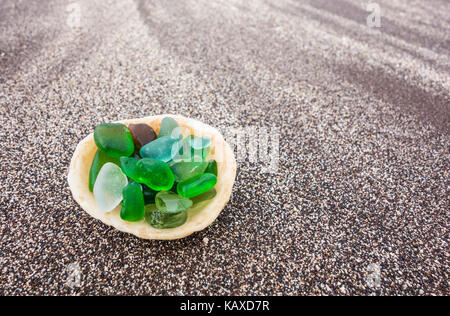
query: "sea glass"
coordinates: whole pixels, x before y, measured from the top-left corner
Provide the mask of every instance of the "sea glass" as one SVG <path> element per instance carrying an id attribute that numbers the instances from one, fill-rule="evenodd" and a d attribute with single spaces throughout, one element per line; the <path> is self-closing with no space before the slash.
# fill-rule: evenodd
<path id="1" fill-rule="evenodd" d="M 194 203 L 193 205 L 189 210 L 189 214 L 195 214 L 195 213 L 200 211 L 207 205 L 216 197 L 217 193 L 216 189 L 213 188 L 205 193 L 202 194 L 195 197 L 189 199 Z"/>
<path id="2" fill-rule="evenodd" d="M 152 204 L 147 206 L 146 205 L 145 218 L 146 222 L 148 223 L 153 227 L 159 229 L 166 229 L 179 227 L 185 223 L 188 217 L 187 211 L 182 211 L 175 214 L 171 214 L 157 209 L 156 205 Z"/>
<path id="3" fill-rule="evenodd" d="M 207 201 L 212 200 L 217 194 L 216 188 L 215 190 L 214 188 L 200 195 L 194 197 L 190 199 L 193 203 L 194 205 L 197 204 Z"/>
<path id="4" fill-rule="evenodd" d="M 211 147 L 211 141 L 209 137 L 195 137 L 191 135 L 185 138 L 182 143 L 182 147 L 180 150 L 181 155 L 177 156 L 174 160 L 178 162 L 180 161 L 189 162 L 201 162 L 205 160 L 209 155 L 211 150 L 210 145 Z"/>
<path id="5" fill-rule="evenodd" d="M 141 158 L 151 158 L 159 160 L 165 162 L 169 162 L 178 155 L 180 149 L 181 143 L 178 139 L 173 138 L 169 136 L 165 136 L 154 141 L 148 144 L 141 148 L 140 152 Z"/>
<path id="6" fill-rule="evenodd" d="M 97 150 L 96 154 L 95 155 L 90 169 L 89 178 L 89 189 L 92 193 L 93 191 L 95 182 L 97 178 L 98 174 L 103 166 L 107 163 L 109 162 L 114 164 L 119 165 L 119 161 L 117 158 L 113 158 L 108 156 L 100 150 Z"/>
<path id="7" fill-rule="evenodd" d="M 181 140 L 183 136 L 180 128 L 178 124 L 175 119 L 168 117 L 167 117 L 162 120 L 161 125 L 160 131 L 158 135 L 158 138 L 167 137 L 165 136 L 170 136 L 178 140 Z"/>
<path id="8" fill-rule="evenodd" d="M 192 135 L 190 135 L 183 140 L 183 142 L 187 144 L 192 148 L 197 150 L 199 149 L 203 149 L 207 148 L 211 146 L 211 138 L 209 137 L 196 137 Z"/>
<path id="9" fill-rule="evenodd" d="M 131 133 L 128 129 L 124 124 L 112 123 L 98 125 L 95 129 L 94 134 L 94 139 L 97 146 L 102 151 L 107 155 L 113 158 L 119 158 L 123 156 L 131 156 L 134 152 L 134 144 Z"/>
<path id="10" fill-rule="evenodd" d="M 145 185 L 142 184 L 142 188 L 143 192 L 144 200 L 145 205 L 154 204 L 155 204 L 155 199 L 158 192 L 154 190 L 151 189 Z"/>
<path id="11" fill-rule="evenodd" d="M 174 184 L 172 188 L 171 187 L 170 191 L 176 193 L 177 195 L 177 186 L 178 182 L 174 182 Z"/>
<path id="12" fill-rule="evenodd" d="M 146 124 L 130 124 L 128 127 L 131 133 L 135 146 L 136 150 L 140 150 L 143 146 L 153 141 L 158 137 L 152 127 Z"/>
<path id="13" fill-rule="evenodd" d="M 158 191 L 167 191 L 171 189 L 174 184 L 174 176 L 168 164 L 158 160 L 150 158 L 145 158 L 138 161 L 137 166 L 139 174 L 136 181 L 146 185 L 153 190 Z"/>
<path id="14" fill-rule="evenodd" d="M 181 196 L 187 198 L 191 198 L 197 196 L 206 192 L 213 188 L 217 182 L 217 178 L 215 175 L 208 173 L 204 173 L 195 176 L 183 181 L 179 182 L 177 186 L 177 193 Z"/>
<path id="15" fill-rule="evenodd" d="M 170 214 L 175 214 L 188 209 L 194 204 L 190 199 L 184 198 L 172 192 L 168 191 L 169 192 L 159 192 L 156 196 L 155 200 L 157 208 L 161 211 L 166 212 Z"/>
<path id="16" fill-rule="evenodd" d="M 144 218 L 145 212 L 145 207 L 143 193 L 141 185 L 135 182 L 131 182 L 122 190 L 123 196 L 123 202 L 121 211 L 120 215 L 122 220 L 130 222 L 136 222 L 140 221 Z"/>
<path id="17" fill-rule="evenodd" d="M 208 166 L 205 171 L 205 173 L 209 173 L 214 174 L 217 178 L 218 173 L 218 169 L 216 160 L 213 160 L 209 162 Z"/>
<path id="18" fill-rule="evenodd" d="M 98 206 L 100 210 L 106 213 L 111 211 L 119 205 L 123 198 L 122 193 L 123 189 L 127 186 L 128 182 L 127 176 L 123 173 L 120 167 L 113 163 L 106 163 L 101 169 L 97 177 L 94 187 L 94 196 Z"/>
<path id="19" fill-rule="evenodd" d="M 175 177 L 175 181 L 179 182 L 182 181 L 199 174 L 204 173 L 209 164 L 208 162 L 189 162 L 182 161 L 178 162 L 175 162 L 170 165 L 171 169 L 173 172 Z"/>
<path id="20" fill-rule="evenodd" d="M 170 190 L 174 184 L 174 176 L 168 164 L 158 160 L 150 158 L 146 158 L 139 160 L 134 158 L 122 157 L 120 160 L 121 169 L 131 179 L 141 184 L 144 184 L 154 191 Z"/>
<path id="21" fill-rule="evenodd" d="M 133 157 L 121 157 L 120 160 L 120 166 L 123 172 L 130 178 L 135 181 L 140 182 L 139 180 L 140 174 L 137 164 L 139 160 Z"/>

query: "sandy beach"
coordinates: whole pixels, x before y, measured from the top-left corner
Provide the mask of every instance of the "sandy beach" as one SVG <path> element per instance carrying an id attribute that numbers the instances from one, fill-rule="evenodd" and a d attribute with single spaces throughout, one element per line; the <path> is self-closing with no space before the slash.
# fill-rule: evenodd
<path id="1" fill-rule="evenodd" d="M 0 6 L 0 295 L 357 295 L 449 295 L 450 109 L 450 2 L 442 0 L 376 0 L 381 10 L 380 27 L 368 26 L 367 0 L 262 0 L 258 1 L 230 0 L 76 0 L 22 1 L 2 0 Z M 74 148 L 99 123 L 168 113 L 192 117 L 223 131 L 252 128 L 279 136 L 279 168 L 270 172 L 244 158 L 238 160 L 238 174 L 231 201 L 210 228 L 178 241 L 143 241 L 105 226 L 88 215 L 74 202 L 67 184 L 67 172 Z M 78 272 L 79 282 L 69 283 L 73 270 Z"/>

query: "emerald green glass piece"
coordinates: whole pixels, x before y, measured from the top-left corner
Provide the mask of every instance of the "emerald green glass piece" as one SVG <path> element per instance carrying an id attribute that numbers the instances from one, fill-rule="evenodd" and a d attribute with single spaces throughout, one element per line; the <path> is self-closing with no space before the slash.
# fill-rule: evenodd
<path id="1" fill-rule="evenodd" d="M 103 166 L 107 163 L 109 162 L 114 164 L 119 165 L 119 160 L 115 158 L 110 157 L 105 154 L 100 150 L 97 150 L 96 154 L 95 155 L 90 169 L 89 178 L 89 189 L 92 193 L 94 188 L 94 187 L 98 174 Z"/>
<path id="2" fill-rule="evenodd" d="M 134 158 L 122 157 L 120 160 L 121 169 L 128 177 L 137 182 L 145 185 L 149 187 L 148 189 L 154 191 L 170 190 L 174 184 L 174 176 L 168 164 L 155 159 L 149 158 L 138 160 Z M 148 195 L 151 193 L 147 193 L 149 199 L 153 199 Z"/>
<path id="3" fill-rule="evenodd" d="M 123 196 L 123 202 L 121 211 L 120 215 L 122 220 L 130 222 L 137 222 L 143 219 L 145 214 L 145 209 L 143 193 L 141 185 L 135 182 L 131 182 L 122 190 Z"/>
<path id="4" fill-rule="evenodd" d="M 202 194 L 191 198 L 191 202 L 192 201 L 194 205 L 197 204 L 207 201 L 212 200 L 217 194 L 216 188 L 215 190 L 214 188 Z"/>
<path id="5" fill-rule="evenodd" d="M 170 165 L 172 171 L 173 171 L 175 178 L 176 181 L 182 181 L 199 174 L 204 173 L 209 164 L 208 162 L 187 162 L 181 161 L 179 162 L 175 162 Z"/>
<path id="6" fill-rule="evenodd" d="M 159 192 L 156 196 L 155 200 L 157 208 L 161 211 L 166 212 L 170 214 L 176 214 L 180 212 L 184 211 L 190 208 L 194 204 L 190 199 L 184 198 L 172 192 L 168 191 L 169 192 Z"/>
<path id="7" fill-rule="evenodd" d="M 193 205 L 188 211 L 190 215 L 194 215 L 196 212 L 200 212 L 201 211 L 210 203 L 212 199 L 214 199 L 217 194 L 217 191 L 213 188 L 207 192 L 195 197 L 189 199 L 194 203 Z"/>
<path id="8" fill-rule="evenodd" d="M 183 181 L 179 182 L 177 186 L 177 193 L 181 196 L 186 198 L 190 198 L 195 197 L 204 193 L 208 191 L 214 187 L 217 182 L 217 178 L 215 175 L 208 173 L 204 173 L 195 176 Z"/>
<path id="9" fill-rule="evenodd" d="M 142 185 L 143 192 L 145 205 L 154 204 L 155 204 L 155 198 L 158 192 L 151 189 L 145 185 Z"/>
<path id="10" fill-rule="evenodd" d="M 121 157 L 120 160 L 120 166 L 123 172 L 130 178 L 135 181 L 139 182 L 139 177 L 140 173 L 137 164 L 139 160 L 133 157 Z"/>
<path id="11" fill-rule="evenodd" d="M 158 135 L 158 138 L 167 137 L 165 136 L 170 136 L 178 140 L 181 140 L 183 136 L 180 128 L 178 124 L 175 119 L 168 117 L 167 117 L 162 120 L 160 131 Z"/>
<path id="12" fill-rule="evenodd" d="M 213 160 L 209 162 L 208 166 L 205 171 L 205 173 L 209 173 L 214 174 L 217 178 L 218 172 L 217 162 L 214 160 Z"/>
<path id="13" fill-rule="evenodd" d="M 139 178 L 135 181 L 146 185 L 153 190 L 158 191 L 167 191 L 171 189 L 175 182 L 173 173 L 167 163 L 155 159 L 149 158 L 145 158 L 138 161 L 136 166 L 137 166 L 139 173 Z"/>
<path id="14" fill-rule="evenodd" d="M 147 223 L 148 223 L 153 227 L 159 229 L 166 229 L 178 227 L 182 225 L 187 221 L 188 215 L 186 211 L 182 211 L 175 214 L 171 214 L 157 209 L 155 205 L 151 204 L 146 207 L 145 215 L 145 219 Z"/>
<path id="15" fill-rule="evenodd" d="M 128 129 L 124 124 L 109 123 L 98 125 L 95 129 L 94 134 L 94 138 L 95 142 L 99 149 L 103 151 L 107 155 L 113 158 L 119 158 L 123 156 L 131 156 L 134 152 L 135 148 L 131 133 Z"/>
<path id="16" fill-rule="evenodd" d="M 178 155 L 180 149 L 181 143 L 178 139 L 173 138 L 169 136 L 165 136 L 154 141 L 142 147 L 140 151 L 141 158 L 151 158 L 159 160 L 165 162 L 169 162 Z"/>

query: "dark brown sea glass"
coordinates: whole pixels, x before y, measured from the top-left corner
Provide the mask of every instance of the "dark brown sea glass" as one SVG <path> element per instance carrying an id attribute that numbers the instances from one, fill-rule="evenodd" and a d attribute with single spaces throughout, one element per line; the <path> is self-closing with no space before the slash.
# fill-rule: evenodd
<path id="1" fill-rule="evenodd" d="M 128 127 L 132 135 L 133 140 L 136 148 L 138 150 L 145 145 L 153 141 L 157 138 L 157 136 L 153 129 L 149 125 L 145 124 L 130 124 Z"/>

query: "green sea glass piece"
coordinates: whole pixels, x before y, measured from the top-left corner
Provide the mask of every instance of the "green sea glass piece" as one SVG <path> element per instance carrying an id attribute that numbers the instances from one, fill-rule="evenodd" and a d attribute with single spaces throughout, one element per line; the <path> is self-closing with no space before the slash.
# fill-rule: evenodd
<path id="1" fill-rule="evenodd" d="M 156 205 L 152 204 L 146 207 L 145 215 L 145 219 L 147 223 L 148 223 L 153 227 L 159 229 L 166 229 L 178 227 L 182 225 L 187 221 L 188 215 L 186 211 L 182 211 L 175 214 L 171 214 L 157 209 Z"/>
<path id="2" fill-rule="evenodd" d="M 159 160 L 165 162 L 169 162 L 178 155 L 180 149 L 181 143 L 179 140 L 169 136 L 165 136 L 158 139 L 142 147 L 140 151 L 141 158 L 151 158 Z"/>
<path id="3" fill-rule="evenodd" d="M 142 188 L 140 184 L 135 182 L 131 182 L 122 190 L 123 198 L 123 202 L 121 211 L 120 216 L 122 220 L 130 222 L 137 222 L 143 219 L 145 214 L 145 207 L 143 193 Z"/>
<path id="4" fill-rule="evenodd" d="M 208 166 L 205 171 L 205 173 L 209 173 L 214 174 L 217 178 L 218 172 L 217 162 L 214 160 L 213 160 L 209 162 Z"/>
<path id="5" fill-rule="evenodd" d="M 208 173 L 204 173 L 195 176 L 183 181 L 179 182 L 177 186 L 177 193 L 181 196 L 186 198 L 190 198 L 195 197 L 208 191 L 214 187 L 217 182 L 217 178 L 215 175 Z"/>
<path id="6" fill-rule="evenodd" d="M 144 199 L 145 205 L 154 204 L 155 204 L 155 198 L 158 192 L 151 189 L 145 185 L 142 184 L 142 187 Z"/>
<path id="7" fill-rule="evenodd" d="M 178 140 L 181 140 L 183 136 L 180 128 L 178 124 L 175 119 L 168 117 L 167 117 L 162 120 L 160 131 L 158 135 L 158 138 L 167 137 L 165 136 L 170 136 Z"/>
<path id="8" fill-rule="evenodd" d="M 139 160 L 133 157 L 121 157 L 120 160 L 120 166 L 122 170 L 128 177 L 137 182 L 141 182 L 139 181 L 140 177 L 140 173 L 137 164 Z"/>
<path id="9" fill-rule="evenodd" d="M 134 158 L 122 157 L 120 160 L 121 169 L 128 177 L 137 182 L 145 185 L 149 187 L 149 189 L 156 191 L 163 191 L 170 190 L 174 184 L 174 176 L 168 164 L 158 160 L 150 158 L 146 158 L 139 160 Z"/>
<path id="10" fill-rule="evenodd" d="M 130 132 L 127 127 L 123 124 L 111 123 L 98 125 L 95 129 L 94 134 L 94 139 L 97 146 L 102 151 L 107 155 L 113 158 L 119 158 L 123 156 L 131 156 L 134 152 L 135 146 Z"/>
<path id="11" fill-rule="evenodd" d="M 100 150 L 97 150 L 96 154 L 95 155 L 90 169 L 89 178 L 89 189 L 92 193 L 94 188 L 94 187 L 98 174 L 103 166 L 107 163 L 109 162 L 114 164 L 119 165 L 119 160 L 116 158 L 109 157 Z"/>
<path id="12" fill-rule="evenodd" d="M 215 190 L 214 188 L 200 195 L 194 197 L 190 199 L 193 203 L 194 205 L 207 201 L 212 200 L 217 194 L 216 188 Z"/>
<path id="13" fill-rule="evenodd" d="M 190 199 L 184 198 L 172 192 L 168 191 L 169 192 L 159 192 L 156 196 L 155 200 L 157 208 L 161 211 L 166 212 L 170 214 L 176 214 L 180 212 L 184 211 L 190 208 L 194 204 Z"/>
<path id="14" fill-rule="evenodd" d="M 214 199 L 217 194 L 217 191 L 213 188 L 207 192 L 195 197 L 194 197 L 190 199 L 194 203 L 192 207 L 188 210 L 190 215 L 191 214 L 195 214 L 197 212 L 201 211 L 205 206 L 209 204 L 212 199 Z"/>
<path id="15" fill-rule="evenodd" d="M 146 185 L 153 190 L 158 191 L 166 191 L 170 190 L 173 186 L 175 181 L 173 173 L 167 163 L 155 159 L 149 158 L 145 158 L 138 161 L 136 167 L 138 168 L 139 176 L 135 181 Z"/>
<path id="16" fill-rule="evenodd" d="M 173 172 L 175 177 L 175 181 L 179 181 L 178 182 L 182 181 L 199 174 L 204 173 L 209 164 L 208 162 L 187 162 L 181 161 L 179 162 L 175 162 L 170 165 L 171 169 Z"/>

